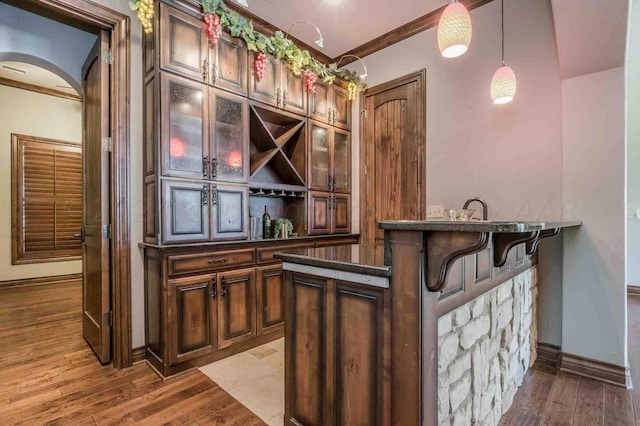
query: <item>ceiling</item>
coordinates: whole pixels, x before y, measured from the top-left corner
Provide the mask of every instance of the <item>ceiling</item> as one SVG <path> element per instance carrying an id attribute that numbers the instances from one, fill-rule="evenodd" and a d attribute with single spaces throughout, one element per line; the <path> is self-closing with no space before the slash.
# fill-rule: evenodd
<path id="1" fill-rule="evenodd" d="M 324 38 L 324 48 L 318 48 L 314 43 L 318 38 L 317 33 L 310 24 L 297 24 L 290 33 L 295 37 L 333 58 L 439 8 L 448 4 L 447 0 L 319 0 L 310 1 L 289 0 L 247 0 L 250 12 L 286 31 L 296 21 L 310 21 L 318 26 Z"/>
<path id="2" fill-rule="evenodd" d="M 67 82 L 57 75 L 43 68 L 23 62 L 18 62 L 0 61 L 0 78 L 3 78 L 12 80 L 62 92 L 73 95 L 79 95 Z"/>

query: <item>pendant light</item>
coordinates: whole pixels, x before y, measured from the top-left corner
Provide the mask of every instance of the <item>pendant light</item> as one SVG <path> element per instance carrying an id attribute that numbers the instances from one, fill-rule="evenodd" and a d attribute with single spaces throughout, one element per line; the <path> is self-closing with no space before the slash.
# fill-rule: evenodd
<path id="1" fill-rule="evenodd" d="M 457 0 L 451 0 L 451 2 L 444 10 L 440 18 L 437 30 L 437 36 L 438 44 L 441 54 L 447 58 L 453 58 L 461 56 L 467 51 L 471 41 L 472 35 L 472 25 L 469 13 L 465 6 Z"/>
<path id="2" fill-rule="evenodd" d="M 515 73 L 510 67 L 505 65 L 504 58 L 504 0 L 501 0 L 502 40 L 502 66 L 497 69 L 492 79 L 490 89 L 491 96 L 494 104 L 505 104 L 511 102 L 515 96 L 516 92 L 517 84 Z"/>
<path id="3" fill-rule="evenodd" d="M 248 4 L 246 0 L 236 0 L 238 4 L 239 3 L 242 6 L 246 8 L 248 8 Z"/>
<path id="4" fill-rule="evenodd" d="M 286 34 L 290 34 L 292 29 L 296 26 L 300 24 L 305 24 L 305 23 L 310 25 L 314 28 L 317 33 L 319 37 L 315 42 L 315 43 L 318 47 L 323 48 L 324 46 L 324 39 L 322 34 L 320 30 L 313 22 L 309 21 L 301 20 L 303 21 L 298 21 L 293 23 L 289 28 Z"/>

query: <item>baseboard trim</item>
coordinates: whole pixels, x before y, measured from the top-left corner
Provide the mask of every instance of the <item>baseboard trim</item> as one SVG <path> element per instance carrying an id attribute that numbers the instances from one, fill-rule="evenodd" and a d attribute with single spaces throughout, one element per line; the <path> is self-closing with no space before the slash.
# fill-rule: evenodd
<path id="1" fill-rule="evenodd" d="M 629 368 L 591 359 L 568 353 L 562 352 L 560 356 L 559 370 L 564 372 L 586 377 L 610 384 L 631 389 L 631 380 Z"/>
<path id="2" fill-rule="evenodd" d="M 559 364 L 561 352 L 559 346 L 541 342 L 537 342 L 537 359 L 551 364 L 555 366 Z"/>
<path id="3" fill-rule="evenodd" d="M 27 286 L 42 285 L 71 281 L 78 280 L 82 279 L 82 272 L 77 274 L 72 274 L 53 276 L 22 279 L 14 280 L 0 281 L 0 289 L 6 288 L 10 288 Z"/>
<path id="4" fill-rule="evenodd" d="M 628 287 L 627 285 L 627 291 L 628 295 L 633 296 L 640 296 L 640 286 L 633 286 L 629 285 Z"/>
<path id="5" fill-rule="evenodd" d="M 132 364 L 135 364 L 143 362 L 146 360 L 146 350 L 144 346 L 140 346 L 132 349 Z"/>

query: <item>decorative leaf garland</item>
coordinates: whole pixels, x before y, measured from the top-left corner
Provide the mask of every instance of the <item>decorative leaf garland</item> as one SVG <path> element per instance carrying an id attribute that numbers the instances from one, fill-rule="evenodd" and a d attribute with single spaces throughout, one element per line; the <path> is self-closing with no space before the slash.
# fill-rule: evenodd
<path id="1" fill-rule="evenodd" d="M 337 77 L 348 82 L 349 96 L 352 101 L 358 90 L 365 91 L 367 87 L 356 73 L 345 69 L 338 69 L 337 63 L 326 65 L 314 59 L 308 51 L 300 49 L 281 31 L 277 31 L 274 36 L 269 37 L 254 30 L 252 21 L 248 20 L 238 13 L 229 9 L 223 0 L 202 0 L 204 14 L 215 14 L 219 16 L 222 27 L 226 28 L 232 36 L 242 38 L 246 43 L 248 50 L 260 53 L 268 53 L 284 61 L 295 75 L 300 75 L 304 72 L 312 72 L 325 83 L 332 84 Z"/>

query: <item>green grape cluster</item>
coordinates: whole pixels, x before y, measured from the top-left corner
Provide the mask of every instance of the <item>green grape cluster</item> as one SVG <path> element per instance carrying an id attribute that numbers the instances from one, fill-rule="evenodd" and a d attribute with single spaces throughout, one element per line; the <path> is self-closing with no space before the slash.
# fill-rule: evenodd
<path id="1" fill-rule="evenodd" d="M 355 100 L 357 93 L 357 84 L 353 82 L 349 82 L 347 87 L 348 93 L 348 99 L 352 101 Z"/>
<path id="2" fill-rule="evenodd" d="M 143 27 L 145 33 L 151 33 L 153 29 L 152 20 L 154 13 L 154 0 L 139 0 L 137 10 L 137 16 Z"/>

